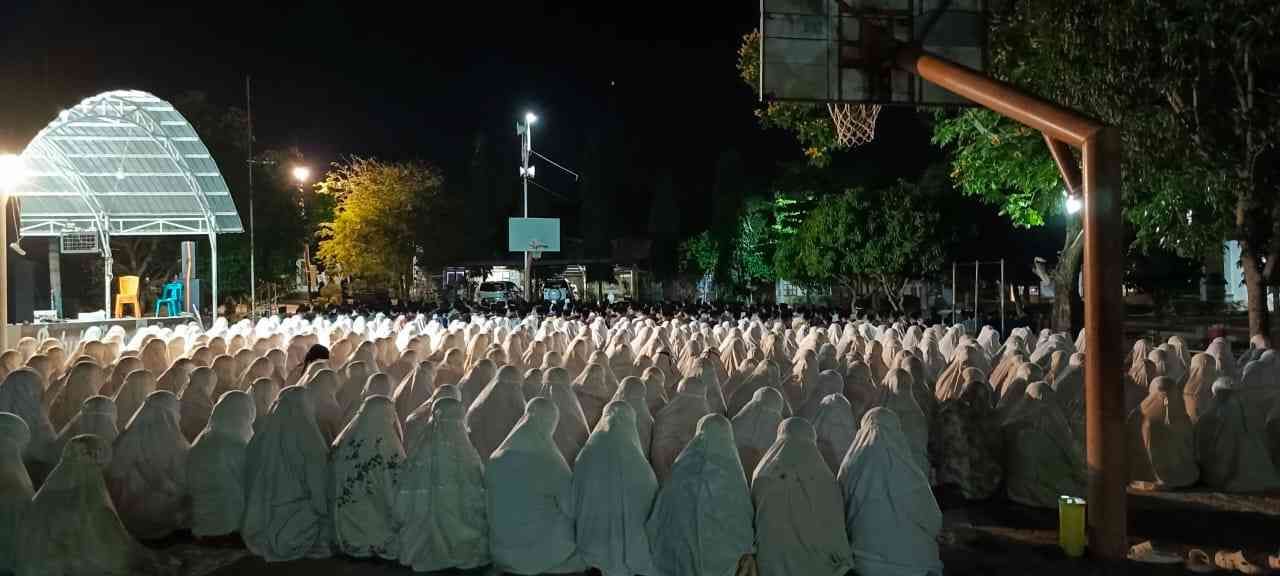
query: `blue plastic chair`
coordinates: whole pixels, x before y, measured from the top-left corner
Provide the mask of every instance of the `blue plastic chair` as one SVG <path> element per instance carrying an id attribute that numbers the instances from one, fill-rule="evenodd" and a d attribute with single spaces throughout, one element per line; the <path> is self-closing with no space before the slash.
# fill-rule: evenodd
<path id="1" fill-rule="evenodd" d="M 180 282 L 171 282 L 164 285 L 162 297 L 156 301 L 155 310 L 155 315 L 159 318 L 161 306 L 166 306 L 167 316 L 177 316 L 182 312 L 183 292 L 183 284 Z"/>

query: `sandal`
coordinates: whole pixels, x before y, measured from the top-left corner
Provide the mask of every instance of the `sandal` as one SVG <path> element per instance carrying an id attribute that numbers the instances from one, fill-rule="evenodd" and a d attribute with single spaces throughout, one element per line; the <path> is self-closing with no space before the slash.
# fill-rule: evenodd
<path id="1" fill-rule="evenodd" d="M 1181 555 L 1157 550 L 1151 541 L 1146 541 L 1139 544 L 1132 546 L 1128 554 L 1128 559 L 1132 561 L 1153 564 L 1167 565 L 1184 563 Z"/>
<path id="2" fill-rule="evenodd" d="M 1217 567 L 1226 570 L 1238 571 L 1244 574 L 1253 575 L 1264 574 L 1265 570 L 1263 568 L 1253 564 L 1247 559 L 1242 551 L 1232 551 L 1220 551 L 1215 554 L 1215 563 Z"/>
<path id="3" fill-rule="evenodd" d="M 1217 568 L 1204 550 L 1197 549 L 1193 549 L 1189 551 L 1187 561 L 1185 567 L 1187 571 L 1195 573 L 1211 573 L 1217 571 Z"/>

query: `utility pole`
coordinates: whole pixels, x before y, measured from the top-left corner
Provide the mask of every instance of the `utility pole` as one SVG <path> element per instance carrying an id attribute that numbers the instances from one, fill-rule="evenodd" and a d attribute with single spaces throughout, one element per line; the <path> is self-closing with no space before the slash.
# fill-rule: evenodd
<path id="1" fill-rule="evenodd" d="M 522 137 L 521 144 L 521 152 L 522 164 L 520 170 L 523 198 L 523 218 L 529 218 L 529 206 L 528 197 L 529 179 L 535 175 L 530 165 L 530 161 L 532 153 L 532 126 L 538 118 L 531 112 L 525 114 L 524 122 L 519 128 Z M 523 289 L 525 301 L 529 304 L 533 304 L 532 283 L 532 262 L 530 252 L 526 249 L 523 253 Z"/>

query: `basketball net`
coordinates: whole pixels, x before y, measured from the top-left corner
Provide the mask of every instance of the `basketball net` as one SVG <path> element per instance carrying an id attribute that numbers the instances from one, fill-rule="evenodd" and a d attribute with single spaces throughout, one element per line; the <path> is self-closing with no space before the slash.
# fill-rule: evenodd
<path id="1" fill-rule="evenodd" d="M 837 138 L 842 147 L 851 148 L 865 144 L 874 139 L 876 122 L 882 106 L 873 104 L 854 104 L 838 102 L 831 102 L 826 105 L 836 129 Z"/>

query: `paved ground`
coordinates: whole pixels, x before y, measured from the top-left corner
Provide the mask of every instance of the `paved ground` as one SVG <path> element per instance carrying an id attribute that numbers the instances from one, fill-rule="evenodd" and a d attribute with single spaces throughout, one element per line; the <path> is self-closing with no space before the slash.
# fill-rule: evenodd
<path id="1" fill-rule="evenodd" d="M 990 576 L 994 575 L 1075 576 L 1122 574 L 1161 576 L 1183 574 L 1181 567 L 1164 567 L 1127 563 L 1116 566 L 1103 566 L 1087 560 L 1067 558 L 1057 547 L 1057 511 L 1032 509 L 1001 501 L 977 505 L 950 501 L 944 494 L 941 501 L 947 525 L 941 538 L 943 559 L 947 576 Z M 1218 549 L 1245 550 L 1254 562 L 1265 566 L 1265 555 L 1280 552 L 1280 494 L 1269 496 L 1229 496 L 1210 492 L 1135 493 L 1130 494 L 1130 536 L 1132 544 L 1151 539 L 1162 547 L 1184 551 L 1199 547 L 1212 556 Z M 268 564 L 239 548 L 214 548 L 197 545 L 188 538 L 179 537 L 157 546 L 183 560 L 182 576 L 347 576 L 410 575 L 412 571 L 392 563 L 339 558 Z M 444 574 L 489 575 L 486 569 L 467 572 L 449 572 Z"/>

